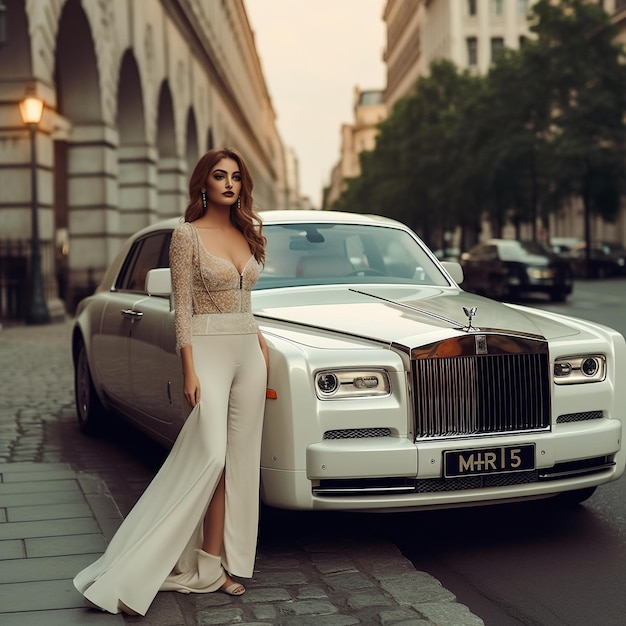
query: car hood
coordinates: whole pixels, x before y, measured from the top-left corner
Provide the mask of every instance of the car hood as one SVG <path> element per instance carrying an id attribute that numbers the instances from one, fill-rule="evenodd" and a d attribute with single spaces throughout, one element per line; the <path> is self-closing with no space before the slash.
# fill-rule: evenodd
<path id="1" fill-rule="evenodd" d="M 469 320 L 463 309 L 477 308 L 472 321 L 473 327 L 486 331 L 507 331 L 542 336 L 550 339 L 578 334 L 579 330 L 559 319 L 552 319 L 543 313 L 534 315 L 531 309 L 516 308 L 457 289 L 430 287 L 365 285 L 340 287 L 335 285 L 258 291 L 253 293 L 253 307 L 255 316 L 267 322 L 283 322 L 313 328 L 326 329 L 343 334 L 410 346 L 421 344 L 465 331 Z"/>
<path id="2" fill-rule="evenodd" d="M 531 267 L 550 267 L 561 266 L 565 264 L 564 260 L 557 256 L 529 255 L 521 259 L 511 259 L 504 261 L 507 263 Z"/>

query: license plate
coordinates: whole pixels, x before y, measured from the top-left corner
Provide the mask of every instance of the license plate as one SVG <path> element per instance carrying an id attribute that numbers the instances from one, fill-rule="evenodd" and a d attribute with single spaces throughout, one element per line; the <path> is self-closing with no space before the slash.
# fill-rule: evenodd
<path id="1" fill-rule="evenodd" d="M 525 444 L 517 446 L 507 446 L 449 451 L 444 451 L 444 477 L 448 478 L 465 476 L 517 472 L 535 469 L 535 444 Z"/>

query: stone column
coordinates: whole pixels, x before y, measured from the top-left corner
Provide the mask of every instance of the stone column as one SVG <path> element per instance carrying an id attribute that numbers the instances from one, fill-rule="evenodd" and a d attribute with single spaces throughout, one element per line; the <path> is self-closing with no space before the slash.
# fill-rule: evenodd
<path id="1" fill-rule="evenodd" d="M 102 124 L 78 125 L 73 127 L 68 140 L 68 171 L 67 176 L 68 192 L 69 264 L 70 306 L 75 304 L 83 297 L 92 293 L 121 246 L 124 239 L 120 231 L 120 218 L 118 204 L 118 156 L 117 149 L 118 135 L 117 131 Z"/>
<path id="2" fill-rule="evenodd" d="M 188 199 L 188 183 L 185 158 L 175 157 L 160 157 L 158 163 L 158 209 L 159 219 L 164 219 L 183 215 Z"/>
<path id="3" fill-rule="evenodd" d="M 138 230 L 158 220 L 157 157 L 156 149 L 147 145 L 126 145 L 120 147 L 118 151 L 119 161 L 119 173 L 118 177 L 120 220 L 120 233 L 125 236 L 129 236 Z"/>

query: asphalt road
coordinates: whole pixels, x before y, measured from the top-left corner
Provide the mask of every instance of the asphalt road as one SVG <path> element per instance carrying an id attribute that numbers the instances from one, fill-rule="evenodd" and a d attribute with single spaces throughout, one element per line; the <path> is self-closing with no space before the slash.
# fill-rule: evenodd
<path id="1" fill-rule="evenodd" d="M 626 621 L 626 478 L 601 487 L 582 505 L 567 509 L 560 508 L 547 501 L 524 504 L 461 509 L 396 516 L 385 523 L 390 536 L 417 568 L 427 571 L 436 577 L 489 626 L 556 626 L 623 625 Z M 539 297 L 526 300 L 525 304 L 605 324 L 626 335 L 626 280 L 578 281 L 567 304 L 552 304 Z"/>

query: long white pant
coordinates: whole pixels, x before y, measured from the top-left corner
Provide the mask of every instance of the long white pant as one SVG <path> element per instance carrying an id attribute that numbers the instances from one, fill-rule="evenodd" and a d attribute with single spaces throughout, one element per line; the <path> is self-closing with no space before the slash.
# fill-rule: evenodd
<path id="1" fill-rule="evenodd" d="M 189 592 L 214 591 L 224 580 L 222 566 L 233 575 L 249 577 L 253 574 L 258 527 L 259 469 L 266 376 L 265 365 L 256 334 L 197 336 L 193 337 L 193 357 L 201 389 L 200 403 L 192 410 L 164 464 L 118 530 L 103 556 L 76 576 L 73 582 L 89 601 L 112 613 L 128 610 L 144 615 L 159 589 Z M 226 501 L 224 544 L 221 560 L 202 552 L 203 518 L 223 470 L 225 473 Z"/>
<path id="2" fill-rule="evenodd" d="M 257 543 L 261 438 L 266 382 L 265 364 L 256 335 L 202 335 L 193 337 L 193 355 L 196 372 L 199 376 L 201 393 L 199 431 L 196 435 L 206 446 L 203 452 L 215 471 L 206 503 L 208 505 L 223 469 L 225 469 L 226 505 L 222 564 L 230 573 L 244 577 L 252 577 Z"/>

